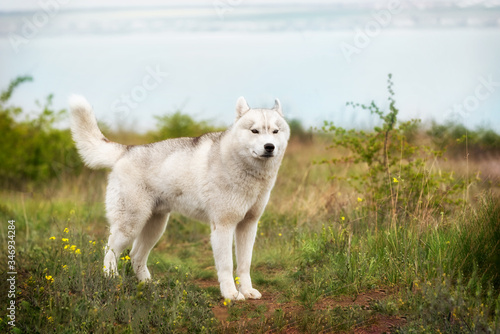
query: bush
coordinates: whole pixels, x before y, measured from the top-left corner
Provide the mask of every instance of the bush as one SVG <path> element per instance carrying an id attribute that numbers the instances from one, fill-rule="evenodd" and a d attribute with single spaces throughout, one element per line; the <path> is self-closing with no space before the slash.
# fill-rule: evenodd
<path id="1" fill-rule="evenodd" d="M 311 142 L 312 138 L 312 132 L 310 131 L 305 130 L 303 125 L 301 121 L 297 119 L 291 119 L 293 120 L 288 120 L 288 123 L 290 127 L 291 133 L 291 138 L 299 141 L 305 143 Z"/>
<path id="2" fill-rule="evenodd" d="M 209 132 L 220 131 L 221 129 L 209 124 L 209 121 L 196 121 L 190 116 L 179 111 L 177 111 L 170 115 L 156 116 L 157 122 L 157 130 L 151 133 L 150 134 L 153 140 L 158 141 L 171 138 L 184 137 L 197 137 Z"/>
<path id="3" fill-rule="evenodd" d="M 496 133 L 492 130 L 487 128 L 479 128 L 475 130 L 467 129 L 464 125 L 451 123 L 443 124 L 432 123 L 431 127 L 427 131 L 427 133 L 431 138 L 434 145 L 439 148 L 446 148 L 450 155 L 463 157 L 466 152 L 473 152 L 475 157 L 481 157 L 486 154 L 496 153 L 496 154 L 500 153 L 500 135 Z"/>
<path id="4" fill-rule="evenodd" d="M 378 116 L 382 122 L 382 126 L 375 126 L 373 130 L 369 132 L 354 129 L 348 130 L 336 126 L 332 123 L 325 122 L 323 132 L 334 134 L 332 147 L 346 148 L 351 153 L 345 157 L 330 159 L 324 159 L 322 163 L 359 165 L 362 172 L 351 167 L 348 176 L 343 178 L 360 193 L 366 198 L 365 205 L 374 212 L 377 219 L 384 222 L 388 216 L 393 223 L 397 219 L 406 216 L 414 216 L 425 217 L 430 213 L 436 212 L 445 212 L 461 201 L 456 194 L 463 189 L 463 181 L 453 179 L 450 173 L 442 171 L 436 171 L 431 168 L 431 162 L 443 154 L 443 150 L 435 150 L 428 146 L 415 143 L 414 136 L 419 120 L 413 120 L 405 122 L 398 122 L 397 117 L 399 110 L 396 106 L 391 75 L 388 80 L 389 103 L 389 110 L 385 112 L 373 102 L 369 105 L 363 105 L 350 102 L 346 104 L 355 108 L 360 108 Z"/>
<path id="5" fill-rule="evenodd" d="M 44 105 L 37 103 L 41 110 L 37 118 L 31 118 L 26 115 L 21 108 L 7 105 L 15 89 L 21 84 L 33 80 L 28 76 L 15 78 L 6 90 L 0 94 L 0 131 L 2 135 L 2 141 L 0 141 L 0 178 L 1 186 L 7 188 L 22 189 L 30 185 L 39 184 L 55 178 L 63 178 L 68 175 L 78 174 L 82 169 L 82 165 L 71 137 L 70 131 L 55 128 L 55 124 L 67 114 L 65 110 L 55 111 L 51 108 L 53 95 L 49 95 Z"/>

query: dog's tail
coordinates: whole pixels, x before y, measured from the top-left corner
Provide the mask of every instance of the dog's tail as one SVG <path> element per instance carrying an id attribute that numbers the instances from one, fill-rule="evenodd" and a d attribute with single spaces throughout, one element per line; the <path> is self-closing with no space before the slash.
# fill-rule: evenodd
<path id="1" fill-rule="evenodd" d="M 72 95 L 69 99 L 71 114 L 71 131 L 79 153 L 87 166 L 94 169 L 108 167 L 112 167 L 123 154 L 127 146 L 109 141 L 102 133 L 99 128 L 91 106 L 87 100 L 83 97 L 78 95 Z"/>

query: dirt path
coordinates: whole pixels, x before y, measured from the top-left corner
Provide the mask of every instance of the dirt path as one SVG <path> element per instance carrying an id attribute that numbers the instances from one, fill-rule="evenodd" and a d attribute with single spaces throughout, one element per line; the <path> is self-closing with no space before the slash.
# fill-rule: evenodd
<path id="1" fill-rule="evenodd" d="M 223 325 L 225 330 L 229 332 L 235 331 L 239 332 L 248 325 L 254 325 L 260 321 L 263 317 L 267 319 L 272 317 L 278 309 L 285 314 L 297 314 L 305 310 L 304 306 L 295 301 L 279 302 L 281 296 L 278 292 L 270 293 L 263 292 L 261 300 L 246 300 L 244 303 L 245 314 L 258 314 L 258 316 L 250 317 L 239 317 L 238 320 L 230 320 L 230 309 L 221 302 L 212 308 L 214 315 Z M 332 298 L 324 298 L 319 300 L 314 306 L 314 310 L 323 310 L 332 309 L 339 306 L 343 308 L 354 306 L 359 306 L 364 310 L 368 311 L 372 302 L 382 300 L 392 295 L 396 292 L 385 289 L 378 289 L 362 293 L 353 298 L 352 296 L 343 296 Z M 347 333 L 366 334 L 377 334 L 388 333 L 393 329 L 402 326 L 406 323 L 406 319 L 401 317 L 375 313 L 366 321 Z M 196 282 L 200 288 L 219 287 L 218 281 L 213 280 L 201 280 Z M 291 324 L 279 333 L 300 333 L 300 331 Z M 275 330 L 270 329 L 267 333 L 275 333 Z M 323 333 L 331 333 L 336 332 L 327 330 Z"/>

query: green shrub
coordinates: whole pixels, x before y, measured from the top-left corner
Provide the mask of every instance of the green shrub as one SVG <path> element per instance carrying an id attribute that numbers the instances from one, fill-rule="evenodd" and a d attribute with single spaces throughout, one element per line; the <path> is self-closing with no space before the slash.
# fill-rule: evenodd
<path id="1" fill-rule="evenodd" d="M 0 130 L 2 137 L 0 144 L 0 178 L 1 186 L 7 188 L 21 189 L 57 178 L 63 178 L 68 175 L 78 174 L 82 168 L 82 164 L 79 158 L 69 130 L 62 130 L 55 127 L 57 122 L 66 115 L 65 110 L 55 111 L 51 108 L 52 102 L 52 95 L 48 96 L 44 104 L 37 103 L 41 110 L 36 118 L 31 118 L 23 112 L 22 108 L 6 105 L 15 89 L 21 84 L 32 80 L 32 77 L 19 77 L 10 83 L 9 87 L 0 94 Z"/>
<path id="2" fill-rule="evenodd" d="M 491 129 L 485 128 L 479 128 L 475 130 L 469 129 L 462 124 L 449 123 L 443 124 L 438 124 L 433 122 L 427 132 L 435 146 L 442 149 L 446 149 L 451 156 L 458 156 L 463 157 L 467 153 L 471 153 L 472 158 L 479 158 L 483 155 L 489 153 L 497 154 L 500 153 L 500 135 L 495 132 Z"/>
<path id="3" fill-rule="evenodd" d="M 428 146 L 414 143 L 415 133 L 419 120 L 413 120 L 399 123 L 397 118 L 399 111 L 396 104 L 391 75 L 389 75 L 388 81 L 389 103 L 389 110 L 385 112 L 373 102 L 369 105 L 363 105 L 350 102 L 346 105 L 367 111 L 378 116 L 382 124 L 374 127 L 372 131 L 366 131 L 353 129 L 349 130 L 336 126 L 332 123 L 325 122 L 323 129 L 324 132 L 333 134 L 333 142 L 330 148 L 337 147 L 349 150 L 349 155 L 340 158 L 324 159 L 321 163 L 355 165 L 359 165 L 361 169 L 350 168 L 347 176 L 343 178 L 362 196 L 361 200 L 365 201 L 366 205 L 375 215 L 377 222 L 389 221 L 394 222 L 407 216 L 417 217 L 423 217 L 436 212 L 447 212 L 462 200 L 457 195 L 464 187 L 462 180 L 454 180 L 451 173 L 435 170 L 432 166 L 432 162 L 443 154 L 443 150 L 435 150 Z M 338 178 L 332 175 L 332 179 Z"/>
<path id="4" fill-rule="evenodd" d="M 303 125 L 301 121 L 297 119 L 292 119 L 287 121 L 290 127 L 291 133 L 291 138 L 306 143 L 311 141 L 312 139 L 312 132 L 310 131 L 305 130 Z"/>
<path id="5" fill-rule="evenodd" d="M 177 111 L 171 115 L 155 116 L 157 120 L 157 130 L 149 134 L 153 140 L 158 141 L 171 138 L 184 137 L 197 137 L 209 132 L 218 131 L 222 130 L 212 125 L 207 121 L 196 121 L 190 116 L 179 111 Z"/>

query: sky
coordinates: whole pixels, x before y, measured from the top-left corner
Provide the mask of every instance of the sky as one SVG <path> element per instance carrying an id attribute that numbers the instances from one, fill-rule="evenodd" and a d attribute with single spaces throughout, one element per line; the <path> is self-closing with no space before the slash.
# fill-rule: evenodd
<path id="1" fill-rule="evenodd" d="M 35 113 L 39 110 L 34 102 L 54 93 L 54 108 L 67 108 L 67 96 L 73 93 L 84 94 L 94 107 L 97 117 L 111 125 L 123 124 L 146 130 L 154 127 L 156 116 L 180 109 L 198 119 L 206 119 L 228 126 L 233 120 L 235 100 L 243 94 L 251 106 L 272 107 L 275 97 L 280 99 L 289 118 L 298 118 L 307 125 L 318 126 L 326 120 L 344 126 L 368 127 L 377 122 L 374 117 L 346 107 L 346 102 L 370 103 L 373 99 L 383 107 L 387 105 L 386 79 L 389 73 L 393 74 L 396 96 L 402 119 L 418 118 L 443 122 L 454 120 L 473 127 L 484 126 L 500 129 L 500 0 L 420 1 L 260 1 L 242 0 L 189 1 L 0 0 L 0 87 L 6 87 L 14 77 L 25 74 L 33 76 L 34 81 L 19 88 L 11 102 Z"/>

